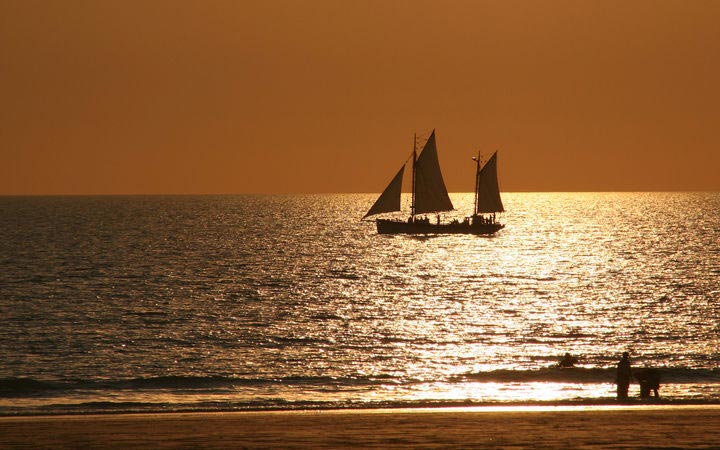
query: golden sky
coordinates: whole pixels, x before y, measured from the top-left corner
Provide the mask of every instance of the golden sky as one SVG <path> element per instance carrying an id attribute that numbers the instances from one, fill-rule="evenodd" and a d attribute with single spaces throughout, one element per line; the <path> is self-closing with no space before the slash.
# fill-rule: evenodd
<path id="1" fill-rule="evenodd" d="M 486 154 L 499 149 L 500 184 L 508 191 L 720 190 L 720 1 L 608 0 L 528 1 L 319 0 L 269 1 L 95 0 L 0 0 L 0 194 L 118 194 L 336 192 L 380 192 L 411 151 L 413 132 L 427 135 L 435 127 L 441 163 L 449 191 L 472 191 L 474 180 L 473 156 L 479 148 Z"/>

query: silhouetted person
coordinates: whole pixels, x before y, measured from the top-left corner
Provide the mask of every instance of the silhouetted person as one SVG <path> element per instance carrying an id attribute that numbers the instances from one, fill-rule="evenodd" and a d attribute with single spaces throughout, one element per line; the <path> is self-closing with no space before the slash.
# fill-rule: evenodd
<path id="1" fill-rule="evenodd" d="M 563 357 L 558 363 L 558 367 L 563 368 L 567 368 L 574 367 L 578 360 L 574 357 L 568 352 Z"/>
<path id="2" fill-rule="evenodd" d="M 646 368 L 635 371 L 635 377 L 638 381 L 640 385 L 640 397 L 644 399 L 650 398 L 650 391 L 652 390 L 655 398 L 659 398 L 660 373 L 657 369 L 649 368 Z"/>
<path id="3" fill-rule="evenodd" d="M 617 386 L 617 400 L 623 400 L 628 398 L 628 391 L 631 380 L 631 369 L 628 352 L 624 352 L 617 366 L 616 382 Z"/>

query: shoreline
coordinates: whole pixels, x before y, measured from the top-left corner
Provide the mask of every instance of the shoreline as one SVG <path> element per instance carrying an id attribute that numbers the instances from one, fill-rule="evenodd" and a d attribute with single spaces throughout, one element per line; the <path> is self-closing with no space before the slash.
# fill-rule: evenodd
<path id="1" fill-rule="evenodd" d="M 707 448 L 720 446 L 720 405 L 611 405 L 527 406 L 333 410 L 296 410 L 229 412 L 160 413 L 0 417 L 0 447 L 83 448 L 273 448 L 281 447 L 312 448 L 347 448 L 351 447 L 378 448 L 526 447 L 541 448 L 641 448 L 656 447 Z"/>
<path id="2" fill-rule="evenodd" d="M 610 403 L 518 402 L 516 403 L 430 406 L 351 407 L 343 408 L 334 407 L 320 408 L 295 408 L 224 410 L 179 410 L 169 411 L 155 410 L 127 412 L 94 412 L 60 413 L 56 414 L 46 413 L 19 415 L 0 415 L 0 422 L 15 419 L 21 420 L 25 419 L 102 418 L 117 416 L 136 416 L 140 417 L 155 416 L 189 416 L 247 414 L 363 414 L 394 414 L 399 413 L 418 414 L 452 412 L 472 413 L 493 412 L 510 412 L 591 411 L 674 410 L 706 409 L 720 411 L 720 403 L 668 402 L 664 403 L 640 402 Z"/>
<path id="3" fill-rule="evenodd" d="M 658 398 L 643 399 L 636 397 L 620 402 L 609 398 L 543 401 L 478 402 L 466 401 L 433 401 L 373 403 L 347 405 L 302 403 L 270 406 L 234 406 L 225 404 L 214 407 L 195 407 L 191 405 L 174 408 L 164 408 L 156 406 L 143 407 L 139 405 L 109 404 L 102 406 L 98 404 L 64 405 L 55 405 L 51 407 L 40 407 L 35 410 L 29 407 L 27 411 L 10 411 L 11 407 L 7 407 L 8 411 L 0 411 L 0 419 L 14 417 L 105 416 L 139 414 L 177 414 L 248 413 L 314 411 L 322 412 L 333 411 L 353 412 L 357 411 L 406 410 L 410 411 L 425 410 L 460 409 L 510 409 L 577 408 L 631 408 L 654 407 L 720 407 L 720 401 L 712 399 L 692 399 Z"/>

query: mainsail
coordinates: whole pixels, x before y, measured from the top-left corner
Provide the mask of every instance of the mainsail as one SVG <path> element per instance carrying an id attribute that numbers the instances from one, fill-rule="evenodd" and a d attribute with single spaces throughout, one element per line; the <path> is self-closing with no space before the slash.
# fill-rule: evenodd
<path id="1" fill-rule="evenodd" d="M 477 174 L 477 201 L 475 214 L 484 213 L 504 212 L 499 190 L 497 172 L 497 152 L 495 152 L 481 170 Z"/>
<path id="2" fill-rule="evenodd" d="M 403 165 L 395 176 L 370 209 L 363 218 L 382 213 L 398 211 L 401 209 L 401 192 L 403 176 L 405 165 Z"/>
<path id="3" fill-rule="evenodd" d="M 434 129 L 422 151 L 415 162 L 414 168 L 415 172 L 415 193 L 414 214 L 420 214 L 431 212 L 448 211 L 454 209 L 446 188 L 439 165 L 435 140 Z"/>

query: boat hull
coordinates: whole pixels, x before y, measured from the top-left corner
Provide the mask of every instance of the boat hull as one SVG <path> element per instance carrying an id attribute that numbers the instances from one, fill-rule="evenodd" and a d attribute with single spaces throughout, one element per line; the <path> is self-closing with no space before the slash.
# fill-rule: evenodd
<path id="1" fill-rule="evenodd" d="M 491 235 L 504 228 L 504 224 L 494 223 L 487 224 L 485 223 L 434 223 L 415 221 L 417 222 L 411 222 L 382 219 L 376 219 L 377 230 L 379 234 L 462 234 Z"/>

